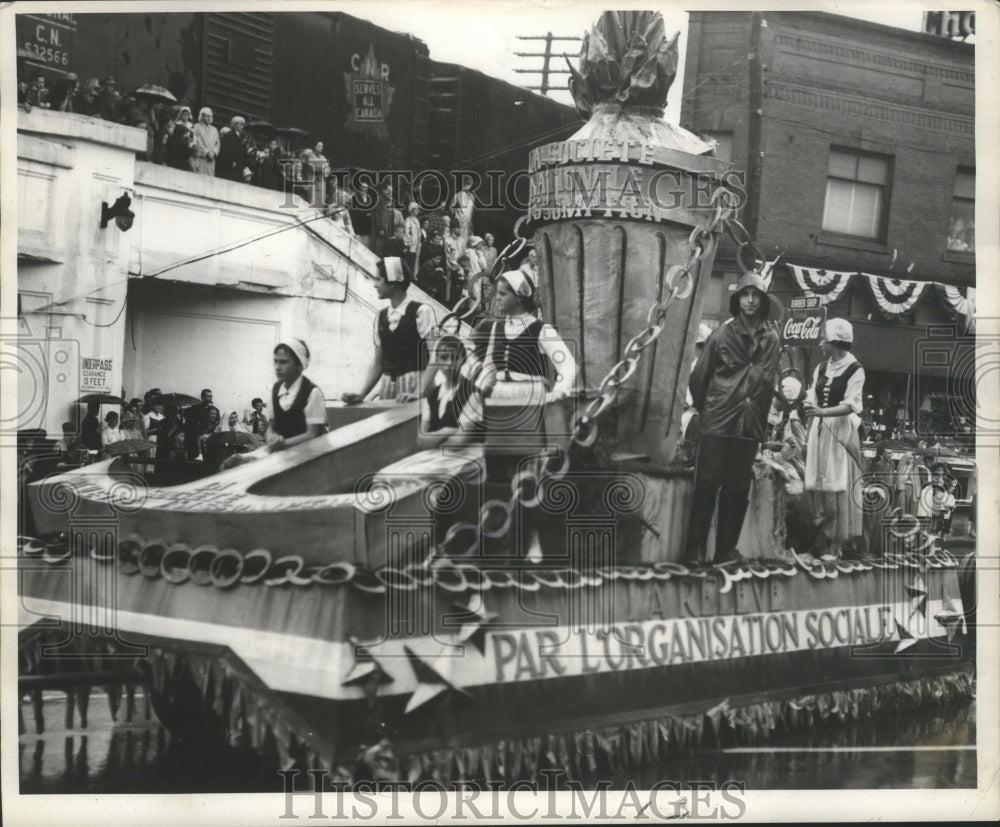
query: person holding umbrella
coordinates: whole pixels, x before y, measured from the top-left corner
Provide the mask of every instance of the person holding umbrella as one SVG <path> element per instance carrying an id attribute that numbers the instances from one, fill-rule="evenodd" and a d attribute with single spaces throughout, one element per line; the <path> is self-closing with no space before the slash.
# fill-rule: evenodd
<path id="1" fill-rule="evenodd" d="M 100 408 L 100 402 L 87 402 L 87 413 L 81 421 L 81 429 L 80 444 L 89 451 L 100 451 L 103 447 L 101 435 L 102 425 L 99 418 Z"/>
<path id="2" fill-rule="evenodd" d="M 807 395 L 803 410 L 810 419 L 806 456 L 805 488 L 810 494 L 815 523 L 825 539 L 825 554 L 841 557 L 849 544 L 856 545 L 863 535 L 862 509 L 858 483 L 861 473 L 861 454 L 858 427 L 863 404 L 865 371 L 851 352 L 853 337 L 853 326 L 844 319 L 834 318 L 826 322 L 822 344 L 827 359 L 815 368 L 812 386 Z"/>

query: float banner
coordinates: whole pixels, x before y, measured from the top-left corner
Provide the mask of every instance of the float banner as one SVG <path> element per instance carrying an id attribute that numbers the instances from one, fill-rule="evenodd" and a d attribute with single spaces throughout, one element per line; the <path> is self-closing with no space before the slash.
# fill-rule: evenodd
<path id="1" fill-rule="evenodd" d="M 678 577 L 663 581 L 606 582 L 601 587 L 517 589 L 492 589 L 481 593 L 481 613 L 473 615 L 457 606 L 473 603 L 473 595 L 454 593 L 440 587 L 400 592 L 368 593 L 352 585 L 300 588 L 257 585 L 217 590 L 206 600 L 205 587 L 189 581 L 175 585 L 150 574 L 117 574 L 113 596 L 99 578 L 68 578 L 65 565 L 22 570 L 21 608 L 35 617 L 76 618 L 81 607 L 72 600 L 112 613 L 111 625 L 120 631 L 229 647 L 271 689 L 333 699 L 361 699 L 363 688 L 339 682 L 357 663 L 357 640 L 391 680 L 379 689 L 379 696 L 415 693 L 421 682 L 419 659 L 450 685 L 465 688 L 634 670 L 681 669 L 708 662 L 751 661 L 762 656 L 841 651 L 854 657 L 876 647 L 883 653 L 904 652 L 922 639 L 950 637 L 962 628 L 962 605 L 954 569 L 878 569 L 817 579 L 799 570 L 794 575 L 731 581 Z M 76 559 L 73 569 L 94 563 Z"/>

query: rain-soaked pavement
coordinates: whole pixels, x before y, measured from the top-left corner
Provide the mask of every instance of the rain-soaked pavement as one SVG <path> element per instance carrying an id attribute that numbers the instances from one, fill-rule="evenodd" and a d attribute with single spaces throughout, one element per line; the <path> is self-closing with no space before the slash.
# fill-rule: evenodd
<path id="1" fill-rule="evenodd" d="M 977 787 L 975 705 L 971 701 L 904 716 L 884 716 L 860 722 L 816 727 L 812 730 L 750 746 L 703 750 L 611 779 L 615 788 L 622 788 L 630 778 L 636 789 L 648 789 L 658 781 L 713 780 L 742 782 L 747 789 L 951 789 Z M 64 728 L 65 694 L 47 693 L 45 703 L 46 732 L 36 735 L 31 703 L 21 704 L 27 733 L 20 735 L 20 785 L 22 793 L 135 793 L 282 792 L 280 776 L 254 755 L 236 751 L 192 751 L 176 744 L 154 718 L 147 721 L 141 713 L 131 724 L 115 723 L 101 694 L 95 691 L 87 729 Z"/>

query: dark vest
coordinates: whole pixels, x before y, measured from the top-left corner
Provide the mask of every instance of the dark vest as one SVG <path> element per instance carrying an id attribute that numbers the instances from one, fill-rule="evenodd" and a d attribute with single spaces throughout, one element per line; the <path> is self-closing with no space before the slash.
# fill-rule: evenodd
<path id="1" fill-rule="evenodd" d="M 543 321 L 535 319 L 513 340 L 508 339 L 504 332 L 504 320 L 493 321 L 488 334 L 483 338 L 485 346 L 481 345 L 483 351 L 479 358 L 484 358 L 489 346 L 490 337 L 494 340 L 493 353 L 494 363 L 498 371 L 498 378 L 504 379 L 506 371 L 541 377 L 551 381 L 553 374 L 549 358 L 541 348 L 539 341 Z"/>
<path id="2" fill-rule="evenodd" d="M 428 351 L 426 342 L 420 337 L 417 328 L 417 313 L 422 305 L 412 300 L 407 306 L 395 330 L 390 332 L 388 321 L 388 308 L 383 308 L 378 315 L 378 328 L 381 345 L 383 365 L 383 373 L 395 379 L 404 374 L 423 369 L 428 363 Z"/>
<path id="3" fill-rule="evenodd" d="M 275 383 L 272 392 L 272 406 L 273 414 L 272 423 L 276 432 L 284 438 L 289 438 L 303 434 L 307 431 L 307 426 L 304 413 L 308 399 L 312 391 L 316 386 L 306 377 L 302 375 L 302 383 L 291 407 L 287 410 L 282 409 L 278 401 L 278 395 L 282 382 Z"/>
<path id="4" fill-rule="evenodd" d="M 828 381 L 826 373 L 826 367 L 828 363 L 824 361 L 819 368 L 816 384 L 816 396 L 820 407 L 836 407 L 842 403 L 846 392 L 848 381 L 861 367 L 860 363 L 856 361 L 849 366 L 838 376 Z"/>
<path id="5" fill-rule="evenodd" d="M 426 429 L 429 433 L 444 428 L 457 428 L 462 411 L 475 391 L 473 383 L 463 378 L 459 383 L 452 398 L 446 406 L 444 414 L 439 414 L 439 396 L 442 389 L 440 385 L 433 385 L 426 396 L 429 408 L 429 420 Z"/>

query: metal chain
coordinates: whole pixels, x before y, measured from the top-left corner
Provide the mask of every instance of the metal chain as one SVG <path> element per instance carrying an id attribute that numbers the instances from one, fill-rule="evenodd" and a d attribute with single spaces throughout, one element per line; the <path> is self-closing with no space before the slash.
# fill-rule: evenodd
<path id="1" fill-rule="evenodd" d="M 444 561 L 451 557 L 469 557 L 479 550 L 482 537 L 497 539 L 504 537 L 509 530 L 516 505 L 531 509 L 540 504 L 543 487 L 565 476 L 570 469 L 570 449 L 575 445 L 587 449 L 597 441 L 599 430 L 598 420 L 617 402 L 619 388 L 634 375 L 645 350 L 655 343 L 663 331 L 668 308 L 674 300 L 684 300 L 691 295 L 701 264 L 712 248 L 722 227 L 732 234 L 733 215 L 738 205 L 735 194 L 720 185 L 712 194 L 710 202 L 714 208 L 712 218 L 706 224 L 694 227 L 688 240 L 689 254 L 686 264 L 670 266 L 663 282 L 665 297 L 651 305 L 647 314 L 647 326 L 627 343 L 622 359 L 611 368 L 598 385 L 597 394 L 573 420 L 571 435 L 564 445 L 545 450 L 534 458 L 537 471 L 529 467 L 518 472 L 511 481 L 511 495 L 508 500 L 492 499 L 481 505 L 478 524 L 462 523 L 453 525 L 425 562 L 425 567 L 435 560 Z M 471 540 L 462 553 L 449 552 L 449 548 L 460 535 L 471 535 Z M 534 492 L 526 493 L 524 487 L 533 487 Z"/>

